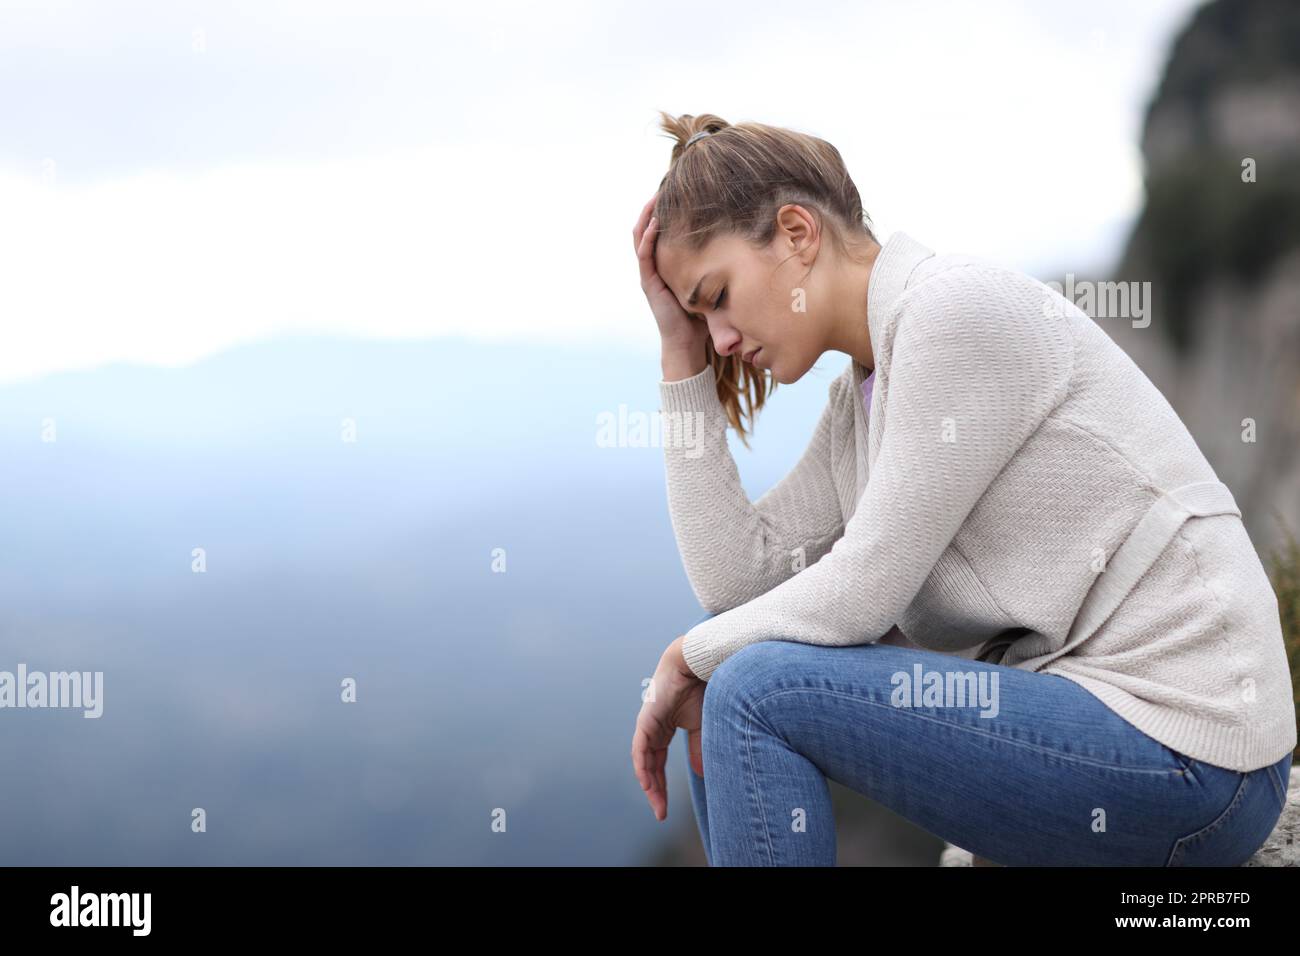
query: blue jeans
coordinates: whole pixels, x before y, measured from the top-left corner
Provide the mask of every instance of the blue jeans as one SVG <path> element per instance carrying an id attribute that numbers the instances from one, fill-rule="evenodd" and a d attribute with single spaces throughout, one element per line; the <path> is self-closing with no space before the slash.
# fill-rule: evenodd
<path id="1" fill-rule="evenodd" d="M 1235 866 L 1247 860 L 1271 834 L 1284 806 L 1292 754 L 1250 773 L 1230 770 L 1185 756 L 1143 733 L 1082 687 L 1066 678 L 890 644 L 832 647 L 771 640 L 746 645 L 716 668 L 705 688 L 702 730 L 703 778 L 686 763 L 694 809 L 710 866 L 833 866 L 836 862 L 836 836 L 827 778 L 865 795 L 929 832 L 998 865 Z M 923 697 L 906 682 L 925 688 L 927 671 L 937 673 L 952 690 L 945 696 Z"/>

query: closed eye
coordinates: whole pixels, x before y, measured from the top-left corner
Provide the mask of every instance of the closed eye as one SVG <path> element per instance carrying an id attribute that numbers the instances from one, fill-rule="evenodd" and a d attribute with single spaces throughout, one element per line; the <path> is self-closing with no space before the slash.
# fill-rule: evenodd
<path id="1" fill-rule="evenodd" d="M 720 308 L 722 302 L 725 298 L 727 291 L 728 290 L 724 287 L 714 304 L 714 310 Z"/>

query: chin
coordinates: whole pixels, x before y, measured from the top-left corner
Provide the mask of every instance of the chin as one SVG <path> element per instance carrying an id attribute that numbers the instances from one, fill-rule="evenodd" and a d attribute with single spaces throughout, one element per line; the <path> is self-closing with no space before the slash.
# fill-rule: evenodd
<path id="1" fill-rule="evenodd" d="M 796 375 L 789 375 L 784 364 L 778 361 L 768 366 L 768 371 L 773 380 L 779 384 L 791 384 L 799 379 L 807 369 L 805 369 Z"/>

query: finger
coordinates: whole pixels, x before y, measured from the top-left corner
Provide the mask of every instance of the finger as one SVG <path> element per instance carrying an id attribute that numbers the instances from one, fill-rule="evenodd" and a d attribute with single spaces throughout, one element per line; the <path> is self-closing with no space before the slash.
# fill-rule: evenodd
<path id="1" fill-rule="evenodd" d="M 641 786 L 653 811 L 658 819 L 662 820 L 661 810 L 662 800 L 659 794 L 661 788 L 657 772 L 657 752 L 651 742 L 649 732 L 639 723 L 634 737 L 633 752 L 633 760 Z"/>
<path id="2" fill-rule="evenodd" d="M 644 231 L 652 214 L 655 203 L 657 199 L 658 193 L 656 192 L 647 202 L 643 207 L 633 228 L 634 247 L 639 249 Z"/>
<path id="3" fill-rule="evenodd" d="M 639 723 L 634 734 L 632 756 L 634 771 L 643 790 L 647 792 L 650 788 L 651 782 L 647 767 L 648 751 L 648 738 Z"/>
<path id="4" fill-rule="evenodd" d="M 662 820 L 664 816 L 662 789 L 659 783 L 657 774 L 653 770 L 646 772 L 646 784 L 644 790 L 649 806 L 658 820 Z"/>
<path id="5" fill-rule="evenodd" d="M 667 747 L 656 753 L 656 772 L 657 792 L 661 795 L 663 815 L 660 820 L 667 816 L 667 784 L 665 770 L 667 759 Z"/>
<path id="6" fill-rule="evenodd" d="M 651 784 L 647 794 L 649 800 L 657 818 L 662 819 L 661 812 L 663 785 L 660 773 L 661 756 L 662 752 L 659 748 L 651 747 L 647 756 L 647 774 Z"/>
<path id="7" fill-rule="evenodd" d="M 658 275 L 654 257 L 655 243 L 659 231 L 657 219 L 651 218 L 637 248 L 640 276 L 643 286 L 658 279 Z"/>
<path id="8" fill-rule="evenodd" d="M 637 251 L 637 255 L 641 256 L 641 246 L 647 230 L 650 226 L 650 220 L 654 220 L 654 204 L 659 200 L 659 194 L 655 192 L 641 209 L 641 215 L 638 215 L 636 225 L 632 226 L 632 245 Z M 654 239 L 651 239 L 651 246 L 654 246 Z M 658 232 L 657 228 L 652 232 Z"/>
<path id="9" fill-rule="evenodd" d="M 660 751 L 652 745 L 649 734 L 639 723 L 634 739 L 633 760 L 650 806 L 657 819 L 661 821 L 666 817 L 666 802 L 663 795 L 664 788 L 661 782 L 658 767 Z"/>
<path id="10" fill-rule="evenodd" d="M 702 741 L 702 736 L 700 731 L 696 730 L 688 731 L 688 749 L 689 759 L 692 767 L 699 776 L 703 776 Z"/>

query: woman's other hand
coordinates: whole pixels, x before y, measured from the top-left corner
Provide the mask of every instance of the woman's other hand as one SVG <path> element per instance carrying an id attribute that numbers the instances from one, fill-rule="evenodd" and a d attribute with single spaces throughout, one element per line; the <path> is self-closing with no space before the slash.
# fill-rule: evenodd
<path id="1" fill-rule="evenodd" d="M 679 636 L 665 651 L 649 685 L 642 695 L 643 703 L 637 717 L 631 752 L 634 770 L 655 816 L 660 822 L 667 817 L 667 787 L 665 771 L 669 747 L 679 727 L 688 730 L 688 747 L 691 766 L 698 775 L 703 775 L 701 740 L 702 707 L 706 683 L 696 677 L 682 657 L 681 648 L 683 637 Z"/>

